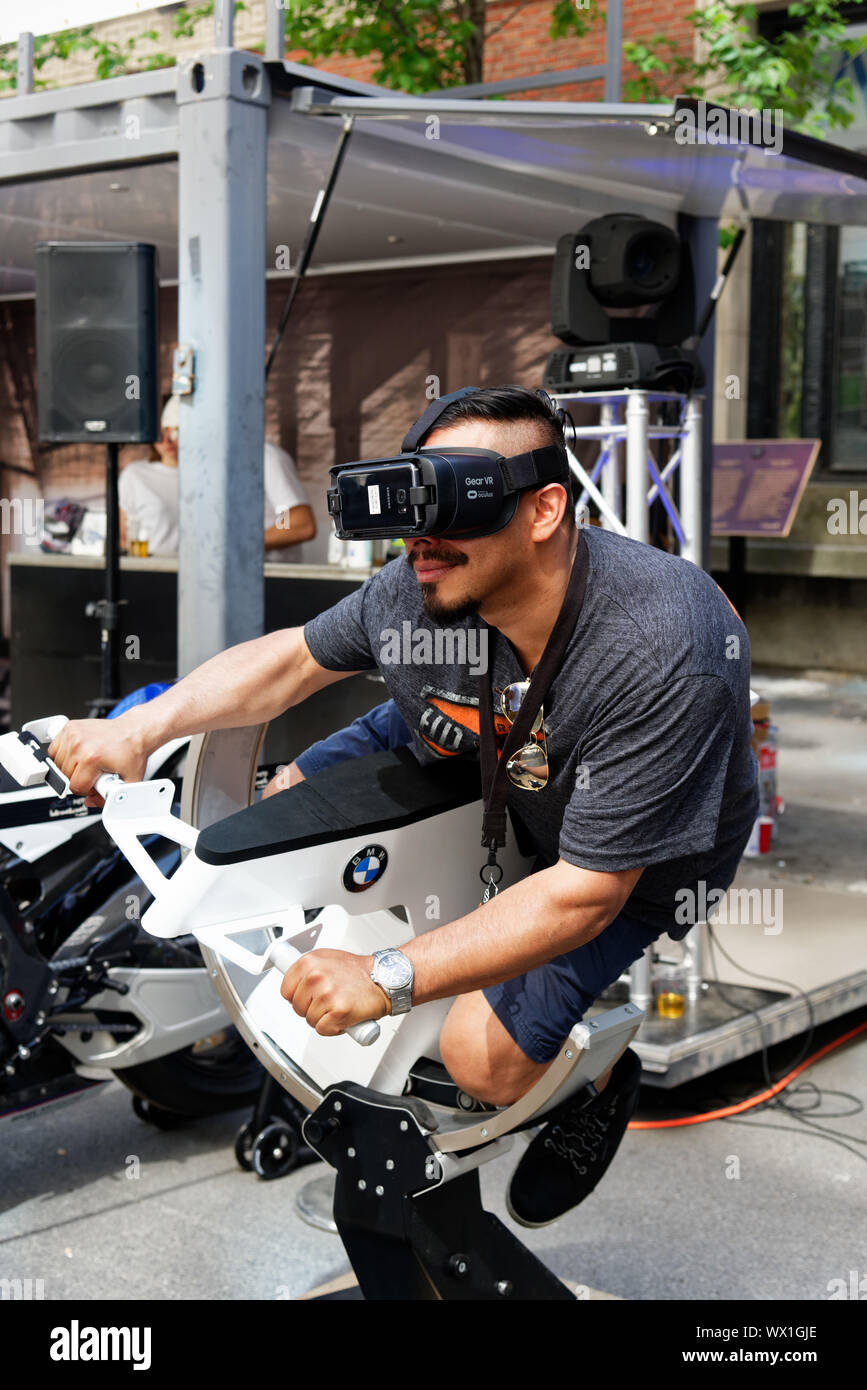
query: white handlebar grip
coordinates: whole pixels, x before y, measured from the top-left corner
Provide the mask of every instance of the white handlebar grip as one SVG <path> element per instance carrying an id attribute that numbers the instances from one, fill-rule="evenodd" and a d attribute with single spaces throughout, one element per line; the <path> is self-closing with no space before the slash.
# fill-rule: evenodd
<path id="1" fill-rule="evenodd" d="M 284 974 L 286 973 L 300 956 L 299 952 L 286 940 L 279 938 L 272 943 L 268 950 L 268 957 L 271 963 Z"/>
<path id="2" fill-rule="evenodd" d="M 122 780 L 118 774 L 112 773 L 103 773 L 96 780 L 94 790 L 105 800 L 112 787 L 121 784 Z"/>
<path id="3" fill-rule="evenodd" d="M 13 731 L 0 737 L 0 764 L 21 787 L 30 788 L 47 784 L 57 797 L 66 797 L 70 791 L 68 780 L 52 760 L 48 758 L 46 749 L 63 726 L 68 722 L 65 716 L 56 716 L 23 724 L 20 735 Z"/>
<path id="4" fill-rule="evenodd" d="M 22 725 L 22 732 L 31 732 L 41 744 L 50 745 L 69 721 L 67 717 L 58 715 L 27 722 Z"/>
<path id="5" fill-rule="evenodd" d="M 378 1023 L 374 1020 L 367 1020 L 355 1025 L 351 1025 L 346 1031 L 360 1046 L 370 1046 L 378 1040 L 381 1031 Z"/>
<path id="6" fill-rule="evenodd" d="M 287 941 L 278 939 L 269 947 L 268 956 L 275 967 L 285 974 L 301 954 Z M 368 1046 L 377 1041 L 380 1035 L 379 1024 L 372 1019 L 348 1027 L 345 1032 L 361 1046 Z"/>

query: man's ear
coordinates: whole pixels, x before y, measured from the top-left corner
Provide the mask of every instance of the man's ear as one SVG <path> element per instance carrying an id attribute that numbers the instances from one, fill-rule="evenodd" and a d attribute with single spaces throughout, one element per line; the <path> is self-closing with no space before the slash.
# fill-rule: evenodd
<path id="1" fill-rule="evenodd" d="M 563 518 L 568 502 L 566 490 L 561 484 L 553 483 L 536 490 L 532 493 L 534 512 L 531 522 L 534 533 L 534 539 L 545 540 L 557 530 Z"/>

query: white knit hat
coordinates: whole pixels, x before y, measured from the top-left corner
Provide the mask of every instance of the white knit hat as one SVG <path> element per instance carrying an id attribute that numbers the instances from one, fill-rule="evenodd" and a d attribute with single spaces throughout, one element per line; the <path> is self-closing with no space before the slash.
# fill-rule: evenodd
<path id="1" fill-rule="evenodd" d="M 161 419 L 161 426 L 168 429 L 179 427 L 179 397 L 175 394 L 171 394 L 162 410 Z"/>

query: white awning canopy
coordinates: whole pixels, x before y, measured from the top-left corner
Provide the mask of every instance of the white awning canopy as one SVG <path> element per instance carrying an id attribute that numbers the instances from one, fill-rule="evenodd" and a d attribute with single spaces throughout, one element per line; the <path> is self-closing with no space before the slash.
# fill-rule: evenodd
<path id="1" fill-rule="evenodd" d="M 309 274 L 551 253 L 558 237 L 606 211 L 636 211 L 673 226 L 679 214 L 737 220 L 754 217 L 845 224 L 867 224 L 867 158 L 838 146 L 788 132 L 720 107 L 702 112 L 693 100 L 647 105 L 402 97 L 299 65 L 270 66 L 273 95 L 268 117 L 268 206 L 266 262 L 274 276 L 297 256 L 318 191 L 324 182 L 342 119 L 354 116 L 353 133 Z M 177 279 L 177 83 L 189 80 L 190 63 L 172 69 L 0 101 L 0 296 L 30 295 L 34 289 L 34 244 L 41 240 L 142 240 L 158 245 L 163 282 Z"/>

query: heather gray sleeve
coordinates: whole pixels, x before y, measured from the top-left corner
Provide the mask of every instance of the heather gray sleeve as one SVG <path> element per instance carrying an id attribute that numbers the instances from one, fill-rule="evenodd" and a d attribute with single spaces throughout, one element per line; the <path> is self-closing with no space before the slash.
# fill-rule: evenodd
<path id="1" fill-rule="evenodd" d="M 714 846 L 735 727 L 735 703 L 727 682 L 718 676 L 695 675 L 661 685 L 649 679 L 614 705 L 581 742 L 575 786 L 565 812 L 558 848 L 562 858 L 578 866 L 609 873 L 707 851 Z"/>
<path id="2" fill-rule="evenodd" d="M 375 669 L 382 644 L 381 631 L 388 624 L 387 613 L 394 613 L 398 603 L 401 559 L 389 563 L 367 580 L 357 590 L 309 621 L 304 628 L 304 636 L 312 656 L 325 669 L 337 671 L 354 671 Z"/>

